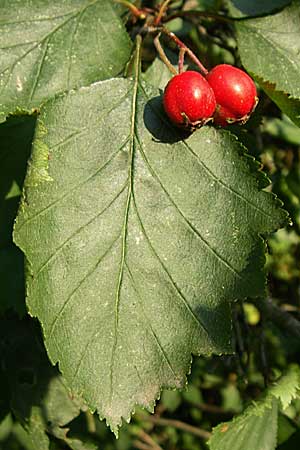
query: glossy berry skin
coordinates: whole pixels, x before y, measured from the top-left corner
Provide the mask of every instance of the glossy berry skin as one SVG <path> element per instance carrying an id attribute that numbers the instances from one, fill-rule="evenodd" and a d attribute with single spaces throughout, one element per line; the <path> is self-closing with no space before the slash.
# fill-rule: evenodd
<path id="1" fill-rule="evenodd" d="M 214 67 L 208 74 L 206 78 L 214 92 L 217 104 L 214 120 L 217 125 L 226 126 L 230 123 L 239 122 L 245 123 L 248 120 L 249 116 L 256 106 L 258 99 L 255 85 L 252 79 L 243 71 L 233 66 L 225 64 L 221 64 Z"/>
<path id="2" fill-rule="evenodd" d="M 216 107 L 216 102 L 213 90 L 209 85 L 205 78 L 199 73 L 194 71 L 186 71 L 173 77 L 167 85 L 164 92 L 163 101 L 164 108 L 166 113 L 170 119 L 175 125 L 190 128 L 200 126 L 207 122 L 213 115 Z"/>

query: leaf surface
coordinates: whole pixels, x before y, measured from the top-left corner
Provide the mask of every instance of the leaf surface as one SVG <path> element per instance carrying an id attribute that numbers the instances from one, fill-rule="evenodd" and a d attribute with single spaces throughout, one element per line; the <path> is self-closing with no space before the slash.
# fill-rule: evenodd
<path id="1" fill-rule="evenodd" d="M 295 2 L 290 6 L 276 14 L 257 19 L 252 19 L 240 21 L 236 23 L 237 35 L 239 52 L 244 66 L 257 80 L 261 86 L 272 99 L 296 124 L 300 125 L 300 116 L 299 111 L 300 101 L 300 8 L 299 3 Z"/>
<path id="2" fill-rule="evenodd" d="M 260 235 L 273 231 L 285 222 L 286 216 L 273 196 L 260 190 L 269 183 L 252 158 L 244 156 L 244 150 L 230 133 L 204 127 L 185 140 L 179 131 L 170 126 L 163 112 L 157 90 L 141 80 L 138 72 L 133 80 L 112 79 L 57 97 L 45 105 L 39 118 L 32 157 L 29 165 L 22 202 L 15 229 L 15 239 L 28 258 L 27 301 L 31 314 L 38 317 L 43 325 L 46 347 L 53 363 L 58 362 L 65 378 L 73 391 L 82 395 L 92 409 L 99 411 L 115 432 L 123 419 L 128 420 L 136 404 L 151 409 L 162 387 L 179 387 L 185 384 L 185 375 L 190 368 L 191 354 L 231 353 L 231 331 L 230 302 L 237 298 L 260 295 L 264 290 L 264 242 Z"/>
<path id="3" fill-rule="evenodd" d="M 257 0 L 252 0 L 251 2 L 248 0 L 229 0 L 229 11 L 231 16 L 235 17 L 239 17 L 256 16 L 264 14 L 269 14 L 273 11 L 284 7 L 291 3 L 291 0 L 263 0 L 265 1 Z"/>
<path id="4" fill-rule="evenodd" d="M 28 110 L 37 107 L 44 101 L 58 92 L 81 86 L 87 85 L 95 81 L 112 77 L 121 72 L 129 57 L 131 47 L 129 38 L 114 8 L 112 0 L 26 0 L 22 1 L 14 0 L 0 3 L 0 122 L 10 112 L 14 112 L 18 107 Z"/>
<path id="5" fill-rule="evenodd" d="M 208 443 L 211 450 L 241 450 L 275 450 L 277 442 L 278 418 L 279 407 L 286 408 L 294 398 L 299 397 L 300 379 L 300 374 L 299 367 L 295 365 L 290 367 L 285 375 L 281 377 L 277 383 L 270 387 L 266 393 L 265 398 L 251 405 L 240 415 L 229 422 L 223 423 L 214 428 L 212 436 Z"/>

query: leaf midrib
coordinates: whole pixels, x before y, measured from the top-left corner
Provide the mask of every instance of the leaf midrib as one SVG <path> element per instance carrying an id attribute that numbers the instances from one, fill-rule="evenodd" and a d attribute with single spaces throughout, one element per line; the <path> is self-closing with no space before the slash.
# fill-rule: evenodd
<path id="1" fill-rule="evenodd" d="M 140 60 L 141 42 L 137 38 L 136 45 L 135 66 L 134 83 L 133 88 L 131 116 L 131 122 L 129 146 L 128 180 L 128 190 L 123 225 L 121 251 L 121 260 L 117 286 L 115 297 L 114 335 L 114 341 L 112 349 L 110 368 L 110 392 L 109 396 L 110 400 L 110 404 L 112 404 L 113 392 L 114 361 L 118 337 L 119 315 L 120 295 L 124 273 L 126 253 L 126 248 L 128 229 L 128 222 L 130 205 L 133 191 L 133 173 L 134 147 L 136 122 L 137 100 L 137 95 L 139 83 L 140 69 Z"/>

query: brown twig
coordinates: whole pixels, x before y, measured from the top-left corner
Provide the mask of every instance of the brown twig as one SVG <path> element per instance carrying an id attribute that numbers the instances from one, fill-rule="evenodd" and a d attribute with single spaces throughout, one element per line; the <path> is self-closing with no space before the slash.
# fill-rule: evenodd
<path id="1" fill-rule="evenodd" d="M 226 410 L 220 406 L 211 404 L 194 402 L 192 401 L 188 401 L 188 403 L 204 412 L 206 412 L 210 414 L 214 414 L 228 416 L 233 416 L 235 413 L 235 411 L 231 410 Z"/>
<path id="2" fill-rule="evenodd" d="M 145 12 L 139 9 L 134 5 L 128 1 L 126 0 L 113 0 L 116 2 L 123 5 L 124 6 L 129 9 L 132 14 L 136 17 L 143 20 L 147 17 L 146 16 Z"/>
<path id="3" fill-rule="evenodd" d="M 154 20 L 153 25 L 155 26 L 159 25 L 163 17 L 163 16 L 167 10 L 169 3 L 173 0 L 165 0 L 162 4 L 158 13 L 158 14 Z"/>
<path id="4" fill-rule="evenodd" d="M 144 420 L 154 423 L 155 425 L 162 426 L 170 426 L 190 433 L 202 438 L 206 440 L 210 438 L 211 437 L 211 433 L 205 430 L 193 426 L 181 421 L 172 419 L 167 419 L 154 416 L 144 416 L 143 419 Z"/>
<path id="5" fill-rule="evenodd" d="M 195 63 L 199 68 L 203 75 L 205 76 L 208 74 L 208 70 L 204 67 L 200 61 L 190 48 L 185 45 L 175 34 L 164 27 L 151 27 L 151 26 L 147 28 L 148 33 L 149 32 L 159 32 L 163 33 L 178 46 L 179 49 L 184 49 L 186 53 L 189 57 L 191 61 Z"/>
<path id="6" fill-rule="evenodd" d="M 180 48 L 179 54 L 178 65 L 178 71 L 180 75 L 183 72 L 184 68 L 184 57 L 186 50 L 184 48 Z"/>
<path id="7" fill-rule="evenodd" d="M 167 57 L 160 43 L 159 36 L 160 38 L 160 32 L 154 39 L 154 44 L 161 59 L 168 68 L 173 75 L 177 75 L 177 71 L 176 70 Z"/>
<path id="8" fill-rule="evenodd" d="M 133 442 L 133 446 L 138 449 L 143 450 L 153 450 L 152 447 L 149 446 L 138 440 L 134 440 Z"/>
<path id="9" fill-rule="evenodd" d="M 152 437 L 143 430 L 140 430 L 138 434 L 138 437 L 144 441 L 147 444 L 152 448 L 150 449 L 157 450 L 162 450 L 162 449 L 155 441 Z"/>

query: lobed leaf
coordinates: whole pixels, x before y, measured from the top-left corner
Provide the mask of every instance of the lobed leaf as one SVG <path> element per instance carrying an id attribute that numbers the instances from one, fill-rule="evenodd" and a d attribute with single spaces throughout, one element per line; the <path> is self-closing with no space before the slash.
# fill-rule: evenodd
<path id="1" fill-rule="evenodd" d="M 131 46 L 129 38 L 113 6 L 112 0 L 12 0 L 8 3 L 0 2 L 0 122 L 4 120 L 7 114 L 15 111 L 18 106 L 27 110 L 39 107 L 42 102 L 59 92 L 86 85 L 98 80 L 109 78 L 116 75 L 122 71 L 130 55 Z"/>
<path id="2" fill-rule="evenodd" d="M 97 410 L 116 433 L 123 419 L 128 420 L 136 404 L 151 409 L 162 387 L 181 387 L 186 383 L 185 375 L 190 368 L 191 354 L 231 353 L 231 329 L 230 304 L 234 299 L 259 295 L 264 291 L 265 279 L 263 271 L 265 246 L 262 236 L 285 223 L 286 216 L 273 196 L 261 190 L 268 182 L 252 158 L 245 157 L 243 148 L 230 133 L 205 127 L 186 139 L 170 125 L 163 113 L 157 90 L 143 81 L 138 71 L 133 80 L 112 79 L 56 97 L 44 106 L 39 117 L 32 158 L 29 165 L 22 202 L 15 228 L 15 241 L 25 253 L 29 263 L 27 282 L 27 300 L 30 313 L 41 321 L 48 353 L 53 363 L 58 362 L 65 379 L 74 392 L 82 395 L 92 410 Z"/>

